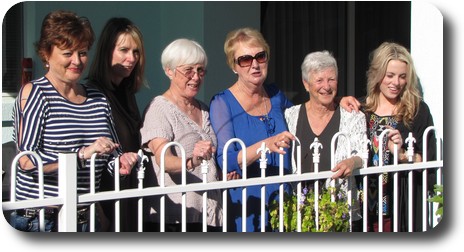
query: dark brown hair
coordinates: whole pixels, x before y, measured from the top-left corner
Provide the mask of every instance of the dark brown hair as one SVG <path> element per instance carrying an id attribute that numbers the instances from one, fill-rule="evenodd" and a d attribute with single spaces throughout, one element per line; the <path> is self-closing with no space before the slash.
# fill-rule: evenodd
<path id="1" fill-rule="evenodd" d="M 89 20 L 85 17 L 80 17 L 76 14 L 74 12 L 61 10 L 50 12 L 50 13 L 43 19 L 39 41 L 35 43 L 36 50 L 42 61 L 46 63 L 54 45 L 61 49 L 73 49 L 85 48 L 90 49 L 95 39 L 93 30 Z"/>

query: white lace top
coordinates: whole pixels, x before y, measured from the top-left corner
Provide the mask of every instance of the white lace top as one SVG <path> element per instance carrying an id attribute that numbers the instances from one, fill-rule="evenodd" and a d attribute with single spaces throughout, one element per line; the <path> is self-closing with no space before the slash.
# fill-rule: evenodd
<path id="1" fill-rule="evenodd" d="M 335 154 L 335 164 L 354 155 L 360 156 L 364 147 L 363 146 L 364 139 L 366 135 L 366 121 L 364 113 L 360 112 L 349 112 L 342 108 L 340 108 L 340 123 L 339 132 L 345 133 L 350 142 L 351 149 L 347 151 L 346 144 L 346 138 L 341 136 L 338 139 Z M 297 124 L 300 110 L 302 106 L 300 103 L 300 105 L 296 105 L 289 108 L 285 111 L 285 116 L 289 130 L 294 135 L 296 135 Z M 351 184 L 351 193 L 353 201 L 352 208 L 352 219 L 355 221 L 361 218 L 357 187 L 355 181 L 355 179 L 352 175 L 349 179 Z M 348 181 L 343 181 L 344 179 L 340 179 L 339 184 L 343 190 L 345 190 L 348 194 Z M 292 169 L 293 173 L 296 173 L 296 163 L 294 158 L 292 158 Z M 322 151 L 330 151 L 330 148 L 326 148 Z"/>

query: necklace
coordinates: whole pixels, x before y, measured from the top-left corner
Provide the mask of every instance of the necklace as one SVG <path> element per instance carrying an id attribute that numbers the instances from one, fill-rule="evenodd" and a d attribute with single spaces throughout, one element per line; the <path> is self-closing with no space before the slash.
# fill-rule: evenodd
<path id="1" fill-rule="evenodd" d="M 264 103 L 264 111 L 263 116 L 260 117 L 261 122 L 262 121 L 267 120 L 268 122 L 269 118 L 268 113 L 267 111 L 268 111 L 267 107 L 267 103 L 265 99 L 264 94 L 262 98 L 262 103 Z"/>
<path id="2" fill-rule="evenodd" d="M 258 119 L 264 123 L 267 132 L 269 136 L 274 134 L 275 130 L 275 123 L 273 119 L 269 117 L 266 98 L 265 96 L 265 92 L 262 88 L 261 105 L 261 109 L 264 105 L 264 112 L 259 114 L 262 114 L 258 116 Z M 248 96 L 246 92 L 239 86 L 238 89 L 245 95 L 245 99 Z M 252 102 L 253 110 L 258 111 L 259 111 L 255 104 L 253 103 Z"/>
<path id="3" fill-rule="evenodd" d="M 188 115 L 192 115 L 192 114 L 195 109 L 196 108 L 194 104 L 188 101 L 185 101 L 183 104 L 187 111 L 186 111 Z M 183 111 L 185 112 L 185 109 L 182 108 L 181 104 L 178 100 L 177 97 L 175 97 L 170 89 L 169 88 L 170 95 L 174 100 L 176 105 Z"/>
<path id="4" fill-rule="evenodd" d="M 264 93 L 263 91 L 261 97 L 261 103 L 260 101 L 261 109 L 264 105 L 264 112 L 260 112 L 260 108 L 259 110 L 253 102 L 252 104 L 253 110 L 257 111 L 261 114 L 259 117 L 260 120 L 263 121 L 267 119 L 269 119 L 268 114 L 266 99 Z M 243 90 L 241 86 L 237 84 L 239 91 L 243 93 L 245 97 L 248 97 L 248 94 Z"/>

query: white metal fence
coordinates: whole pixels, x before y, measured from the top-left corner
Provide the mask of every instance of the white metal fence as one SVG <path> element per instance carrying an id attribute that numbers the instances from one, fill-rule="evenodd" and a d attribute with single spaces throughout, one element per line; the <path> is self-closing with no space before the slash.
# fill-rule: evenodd
<path id="1" fill-rule="evenodd" d="M 283 162 L 280 162 L 280 172 L 278 176 L 265 176 L 266 165 L 265 158 L 266 147 L 263 142 L 261 150 L 261 166 L 262 176 L 255 178 L 247 178 L 246 165 L 242 165 L 243 175 L 242 179 L 226 181 L 226 168 L 223 169 L 222 181 L 207 181 L 206 176 L 208 169 L 207 164 L 202 164 L 203 183 L 186 183 L 186 169 L 185 165 L 186 155 L 182 146 L 176 142 L 172 142 L 166 145 L 162 151 L 163 157 L 166 149 L 176 144 L 180 148 L 183 161 L 182 181 L 180 185 L 166 187 L 164 183 L 164 159 L 161 160 L 161 180 L 159 186 L 143 188 L 143 183 L 145 171 L 144 162 L 149 159 L 139 150 L 138 168 L 132 171 L 137 172 L 139 181 L 139 188 L 120 190 L 119 182 L 119 174 L 115 171 L 115 191 L 95 192 L 95 175 L 94 164 L 91 168 L 91 192 L 87 194 L 77 195 L 76 187 L 77 183 L 77 161 L 75 153 L 63 153 L 59 155 L 59 197 L 43 198 L 43 167 L 39 164 L 40 183 L 40 194 L 39 199 L 16 201 L 15 192 L 15 179 L 17 162 L 22 155 L 30 155 L 40 161 L 40 157 L 35 152 L 22 152 L 15 157 L 11 165 L 11 192 L 10 201 L 2 202 L 3 211 L 9 211 L 26 208 L 42 208 L 48 206 L 59 206 L 58 227 L 58 232 L 76 232 L 77 222 L 77 215 L 76 211 L 78 204 L 90 204 L 90 232 L 95 231 L 95 204 L 100 201 L 115 200 L 115 231 L 120 232 L 120 209 L 119 204 L 121 199 L 134 198 L 138 199 L 138 231 L 143 232 L 143 198 L 150 196 L 160 196 L 160 231 L 164 233 L 165 198 L 167 194 L 176 193 L 182 193 L 182 231 L 186 232 L 186 193 L 194 191 L 203 192 L 203 208 L 206 209 L 208 190 L 218 189 L 222 191 L 223 217 L 223 231 L 227 231 L 227 206 L 228 188 L 242 188 L 242 213 L 246 217 L 246 187 L 258 185 L 262 187 L 261 194 L 261 222 L 264 223 L 265 199 L 265 184 L 280 184 L 279 197 L 279 213 L 280 219 L 279 231 L 283 232 L 283 184 L 288 183 L 297 184 L 297 191 L 301 193 L 301 181 L 308 181 L 325 180 L 333 175 L 332 171 L 318 172 L 316 163 L 315 173 L 301 173 L 300 144 L 297 139 L 293 145 L 293 151 L 297 151 L 297 169 L 295 174 L 284 175 Z M 409 186 L 408 209 L 409 231 L 412 231 L 412 220 L 413 216 L 412 207 L 413 202 L 412 187 L 412 171 L 417 170 L 422 172 L 423 185 L 427 184 L 427 169 L 434 169 L 437 179 L 436 184 L 442 185 L 442 140 L 435 127 L 428 127 L 423 137 L 423 153 L 427 151 L 427 136 L 431 131 L 435 131 L 437 139 L 437 160 L 427 160 L 425 154 L 421 163 L 413 163 L 399 164 L 395 156 L 393 165 L 381 165 L 377 167 L 365 167 L 354 171 L 352 176 L 362 176 L 363 188 L 367 188 L 367 175 L 375 174 L 379 175 L 379 202 L 382 202 L 382 173 L 390 172 L 394 173 L 394 204 L 393 208 L 394 232 L 398 232 L 398 222 L 397 173 L 403 171 L 408 171 Z M 427 187 L 423 186 L 423 206 L 422 223 L 423 231 L 427 231 L 428 222 L 433 228 L 439 223 L 439 218 L 434 214 L 438 207 L 438 203 L 427 203 Z M 364 193 L 363 204 L 363 230 L 367 232 L 367 193 Z M 243 164 L 245 164 L 246 150 L 244 143 L 239 139 L 230 139 L 225 146 L 224 154 L 231 143 L 237 142 L 243 147 Z M 41 209 L 39 216 L 40 227 L 43 231 L 45 211 Z M 361 155 L 366 162 L 368 155 L 368 140 L 366 139 L 365 151 Z M 383 232 L 383 225 L 382 214 L 379 214 L 379 232 Z M 333 139 L 331 149 L 332 158 L 334 155 L 334 140 L 342 134 L 336 134 Z M 297 231 L 301 231 L 301 214 L 298 213 L 298 227 Z M 415 150 L 408 148 L 407 153 L 412 158 Z M 319 151 L 316 146 L 313 156 L 317 159 Z M 243 230 L 247 230 L 244 216 L 242 225 Z M 203 211 L 203 220 L 206 220 L 207 211 Z M 206 221 L 203 221 L 203 231 L 206 231 Z M 412 148 L 413 138 L 407 140 Z M 385 130 L 380 136 L 384 137 L 389 130 Z M 224 168 L 227 163 L 227 156 L 224 156 Z M 350 197 L 351 193 L 348 193 L 348 202 L 351 202 Z M 380 203 L 378 213 L 382 212 Z M 93 165 L 95 154 L 91 159 Z M 119 167 L 118 159 L 115 167 Z M 263 233 L 265 225 L 261 225 Z M 315 147 L 316 142 L 310 146 Z M 317 191 L 315 197 L 319 197 Z M 378 152 L 382 154 L 382 149 Z"/>

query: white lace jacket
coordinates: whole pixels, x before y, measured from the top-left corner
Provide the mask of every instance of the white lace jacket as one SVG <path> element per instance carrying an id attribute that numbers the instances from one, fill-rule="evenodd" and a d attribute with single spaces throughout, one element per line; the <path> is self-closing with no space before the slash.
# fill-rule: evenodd
<path id="1" fill-rule="evenodd" d="M 366 134 L 366 121 L 364 113 L 360 112 L 349 112 L 341 107 L 340 110 L 341 114 L 339 132 L 346 134 L 350 142 L 351 147 L 350 151 L 346 148 L 346 138 L 342 136 L 338 137 L 334 161 L 337 163 L 354 155 L 356 155 L 362 158 L 361 154 L 363 150 L 363 144 Z M 290 133 L 294 134 L 295 136 L 299 114 L 302 104 L 289 107 L 285 112 L 285 116 Z M 357 189 L 354 177 L 350 176 L 351 189 L 351 193 L 353 201 L 352 208 L 352 217 L 354 221 L 359 220 L 361 217 L 360 208 L 358 200 Z M 348 192 L 348 181 L 339 181 L 342 189 Z M 296 174 L 296 163 L 292 154 L 292 171 Z M 323 151 L 331 151 L 329 146 L 322 146 L 324 147 Z M 304 146 L 304 148 L 309 148 L 309 144 L 308 146 Z"/>

